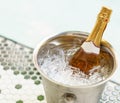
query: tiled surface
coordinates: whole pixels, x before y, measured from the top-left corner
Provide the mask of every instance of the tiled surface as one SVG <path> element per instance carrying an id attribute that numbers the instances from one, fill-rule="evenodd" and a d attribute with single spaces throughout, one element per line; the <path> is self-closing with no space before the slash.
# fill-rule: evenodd
<path id="1" fill-rule="evenodd" d="M 106 85 L 105 89 L 102 95 L 99 103 L 120 103 L 120 84 L 117 84 L 117 83 L 113 81 L 109 81 Z"/>
<path id="2" fill-rule="evenodd" d="M 32 57 L 33 49 L 27 47 L 19 44 L 13 41 L 7 39 L 3 37 L 0 37 L 0 103 L 46 103 L 46 100 L 44 91 L 40 74 L 36 69 L 32 61 Z M 120 103 L 120 85 L 115 82 L 109 81 L 107 84 L 105 89 L 102 95 L 99 103 Z"/>
<path id="3" fill-rule="evenodd" d="M 27 74 L 14 74 L 14 71 L 10 69 L 10 68 L 6 70 L 1 66 L 0 67 L 0 103 L 45 103 L 44 98 L 44 93 L 42 83 L 41 85 L 38 81 L 42 82 L 41 81 L 41 80 L 34 80 L 30 79 L 34 76 L 29 75 L 31 77 L 29 78 L 25 78 L 25 75 L 27 75 Z M 35 77 L 40 77 L 38 76 L 37 76 Z M 19 73 L 21 73 L 20 71 Z"/>
<path id="4" fill-rule="evenodd" d="M 32 61 L 32 54 L 33 50 L 24 46 L 20 45 L 19 45 L 15 42 L 8 40 L 2 37 L 0 37 L 0 103 L 45 103 L 45 99 L 43 87 L 40 74 L 36 69 Z"/>

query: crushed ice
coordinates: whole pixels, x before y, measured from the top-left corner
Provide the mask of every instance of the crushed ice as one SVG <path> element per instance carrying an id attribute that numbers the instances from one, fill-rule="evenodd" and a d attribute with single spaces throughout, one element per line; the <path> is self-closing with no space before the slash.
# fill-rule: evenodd
<path id="1" fill-rule="evenodd" d="M 69 65 L 68 64 L 68 57 L 67 57 L 65 52 L 62 49 L 58 48 L 55 48 L 48 50 L 47 53 L 43 54 L 42 53 L 43 57 L 40 57 L 38 63 L 39 61 L 39 65 L 42 71 L 50 78 L 60 83 L 61 83 L 74 86 L 83 85 L 91 85 L 99 82 L 105 79 L 103 75 L 101 73 L 97 72 L 92 73 L 89 77 L 79 70 L 75 69 L 75 70 L 70 68 L 73 68 Z M 100 68 L 98 67 L 97 67 L 95 68 Z"/>

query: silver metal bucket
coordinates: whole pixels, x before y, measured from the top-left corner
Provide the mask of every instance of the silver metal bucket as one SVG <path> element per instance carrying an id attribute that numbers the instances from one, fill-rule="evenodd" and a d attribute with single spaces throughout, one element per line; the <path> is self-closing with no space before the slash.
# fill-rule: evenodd
<path id="1" fill-rule="evenodd" d="M 54 36 L 42 41 L 37 47 L 34 51 L 33 57 L 34 59 L 34 63 L 36 67 L 41 74 L 43 83 L 46 96 L 47 102 L 48 103 L 96 103 L 98 102 L 102 92 L 104 88 L 106 83 L 113 75 L 116 70 L 116 59 L 113 48 L 112 47 L 108 42 L 104 41 L 102 41 L 102 49 L 104 49 L 110 53 L 112 57 L 113 60 L 109 67 L 111 67 L 109 71 L 110 71 L 108 77 L 104 80 L 103 81 L 93 85 L 79 86 L 72 86 L 61 83 L 59 83 L 55 81 L 50 78 L 45 74 L 42 71 L 39 64 L 38 63 L 39 55 L 41 54 L 42 57 L 41 51 L 45 48 L 47 48 L 47 45 L 57 46 L 62 45 L 60 46 L 64 48 L 62 49 L 68 49 L 75 44 L 79 45 L 80 44 L 85 40 L 88 34 L 88 33 L 76 31 L 72 31 L 70 32 L 65 32 L 58 35 Z M 64 44 L 68 44 L 68 46 L 64 46 Z"/>

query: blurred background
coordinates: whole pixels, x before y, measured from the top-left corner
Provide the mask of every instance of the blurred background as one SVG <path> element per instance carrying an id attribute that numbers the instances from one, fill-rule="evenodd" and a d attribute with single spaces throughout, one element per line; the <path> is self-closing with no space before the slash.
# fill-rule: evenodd
<path id="1" fill-rule="evenodd" d="M 120 49 L 120 20 L 120 9 L 119 4 L 120 6 L 120 1 L 118 0 L 0 0 L 0 35 L 2 35 L 18 42 L 26 45 L 30 47 L 35 48 L 36 46 L 40 41 L 48 36 L 55 35 L 65 31 L 72 31 L 70 30 L 80 31 L 91 32 L 94 26 L 96 19 L 97 15 L 101 9 L 102 5 L 111 8 L 113 11 L 110 22 L 109 23 L 104 33 L 104 34 L 103 38 L 112 44 L 117 54 L 118 62 L 118 68 L 116 73 L 112 80 L 114 80 L 120 83 L 120 71 L 119 67 Z"/>

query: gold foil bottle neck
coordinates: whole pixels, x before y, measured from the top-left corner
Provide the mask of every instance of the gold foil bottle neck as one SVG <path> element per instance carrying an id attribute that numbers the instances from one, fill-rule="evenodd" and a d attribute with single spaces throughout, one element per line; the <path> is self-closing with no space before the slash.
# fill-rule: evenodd
<path id="1" fill-rule="evenodd" d="M 109 21 L 112 11 L 111 9 L 104 7 L 103 6 L 98 16 L 98 18 L 105 20 L 107 23 Z"/>
<path id="2" fill-rule="evenodd" d="M 98 17 L 95 25 L 93 30 L 89 36 L 88 35 L 87 41 L 91 41 L 98 47 L 100 47 L 100 43 L 104 32 L 108 23 L 109 19 L 110 21 L 110 15 L 111 17 L 112 10 L 105 7 L 102 7 L 102 8 L 99 14 L 98 13 Z"/>

